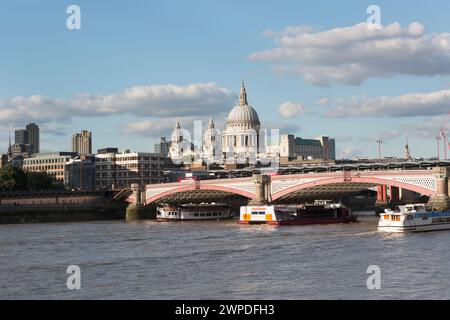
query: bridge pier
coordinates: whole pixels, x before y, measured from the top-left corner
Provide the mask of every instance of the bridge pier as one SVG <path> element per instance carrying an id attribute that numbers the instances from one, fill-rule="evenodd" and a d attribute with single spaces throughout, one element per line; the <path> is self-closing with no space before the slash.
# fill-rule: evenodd
<path id="1" fill-rule="evenodd" d="M 389 203 L 387 193 L 387 186 L 385 185 L 378 185 L 377 188 L 377 198 L 375 204 L 375 212 L 377 213 L 384 212 L 384 209 L 386 209 L 389 207 Z"/>
<path id="2" fill-rule="evenodd" d="M 143 192 L 138 184 L 132 184 L 131 186 L 133 201 L 133 203 L 129 204 L 126 209 L 126 221 L 131 221 L 135 220 L 155 218 L 156 214 L 154 206 L 146 206 L 143 202 L 142 192 Z"/>
<path id="3" fill-rule="evenodd" d="M 255 185 L 256 192 L 255 193 L 255 198 L 249 201 L 248 204 L 249 205 L 253 206 L 258 205 L 264 205 L 270 202 L 269 196 L 267 195 L 270 195 L 269 185 L 270 187 L 270 176 L 266 175 L 262 175 L 256 174 L 257 175 L 253 175 L 253 181 Z"/>
<path id="4" fill-rule="evenodd" d="M 429 199 L 429 203 L 434 209 L 439 210 L 446 210 L 450 209 L 449 185 L 450 183 L 449 179 L 450 173 L 450 167 L 434 167 L 433 170 L 433 174 L 436 178 L 437 182 L 437 192 L 435 196 L 433 196 Z"/>

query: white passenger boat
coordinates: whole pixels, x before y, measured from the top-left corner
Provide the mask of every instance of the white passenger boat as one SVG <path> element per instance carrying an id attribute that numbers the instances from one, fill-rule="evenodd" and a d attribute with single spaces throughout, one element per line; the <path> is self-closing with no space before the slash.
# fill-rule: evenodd
<path id="1" fill-rule="evenodd" d="M 156 218 L 159 220 L 208 220 L 227 219 L 232 218 L 231 210 L 230 206 L 225 204 L 207 203 L 209 204 L 204 203 L 200 204 L 187 204 L 173 205 L 165 204 L 157 206 L 157 213 Z"/>
<path id="2" fill-rule="evenodd" d="M 406 204 L 408 205 L 398 206 L 393 210 L 387 208 L 384 213 L 380 214 L 380 219 L 378 225 L 378 230 L 385 232 L 417 232 L 441 230 L 446 230 L 450 229 L 450 211 L 434 211 L 429 207 L 424 204 Z"/>

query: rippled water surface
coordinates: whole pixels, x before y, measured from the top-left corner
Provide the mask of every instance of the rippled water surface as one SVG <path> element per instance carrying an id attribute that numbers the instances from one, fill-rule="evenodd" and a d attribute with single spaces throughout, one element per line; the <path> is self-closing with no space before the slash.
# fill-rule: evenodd
<path id="1" fill-rule="evenodd" d="M 0 299 L 255 299 L 446 299 L 450 299 L 450 250 L 450 231 L 415 234 L 382 234 L 376 232 L 377 218 L 363 215 L 358 223 L 346 225 L 287 226 L 278 228 L 270 226 L 239 226 L 235 221 L 207 222 L 167 222 L 145 221 L 129 223 L 118 221 L 79 223 L 0 225 Z M 81 290 L 67 290 L 67 265 L 78 265 L 81 269 Z M 368 290 L 366 283 L 368 276 L 366 272 L 369 264 L 381 267 L 381 290 Z"/>

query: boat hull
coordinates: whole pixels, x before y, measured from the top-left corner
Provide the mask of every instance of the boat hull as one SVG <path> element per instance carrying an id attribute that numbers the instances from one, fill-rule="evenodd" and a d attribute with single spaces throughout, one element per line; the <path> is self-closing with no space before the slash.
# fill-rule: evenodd
<path id="1" fill-rule="evenodd" d="M 357 218 L 354 216 L 350 217 L 336 218 L 326 218 L 322 219 L 318 218 L 310 218 L 312 219 L 304 218 L 296 220 L 291 220 L 269 221 L 239 221 L 238 224 L 264 224 L 281 226 L 284 225 L 308 225 L 319 224 L 323 225 L 328 224 L 333 224 L 348 223 L 357 222 Z"/>
<path id="2" fill-rule="evenodd" d="M 435 231 L 450 230 L 450 223 L 444 223 L 440 224 L 430 224 L 426 225 L 406 226 L 380 226 L 378 227 L 378 231 L 382 232 L 399 233 L 403 233 L 424 232 Z"/>

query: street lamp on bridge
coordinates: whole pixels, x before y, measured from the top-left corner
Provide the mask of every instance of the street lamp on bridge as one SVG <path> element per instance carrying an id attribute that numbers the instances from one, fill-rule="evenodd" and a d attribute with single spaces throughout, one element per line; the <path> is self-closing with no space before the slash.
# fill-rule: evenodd
<path id="1" fill-rule="evenodd" d="M 381 144 L 384 142 L 380 139 L 377 140 L 378 148 L 378 158 L 380 162 L 381 160 Z"/>

